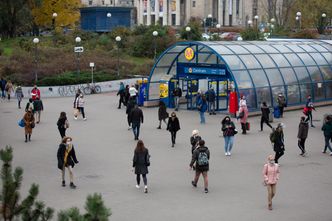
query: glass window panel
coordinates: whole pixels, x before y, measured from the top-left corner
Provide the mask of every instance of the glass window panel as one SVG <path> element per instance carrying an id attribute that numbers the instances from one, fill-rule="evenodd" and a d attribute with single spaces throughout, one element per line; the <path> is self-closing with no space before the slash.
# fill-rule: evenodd
<path id="1" fill-rule="evenodd" d="M 264 54 L 257 54 L 259 55 L 255 55 L 255 56 L 259 62 L 260 62 L 264 69 L 265 68 L 273 68 L 277 66 L 275 64 L 268 55 Z"/>
<path id="2" fill-rule="evenodd" d="M 332 81 L 327 82 L 325 83 L 326 93 L 326 97 L 327 99 L 331 99 L 332 97 Z"/>
<path id="3" fill-rule="evenodd" d="M 290 49 L 282 45 L 273 45 L 279 52 L 284 53 L 288 53 L 292 52 Z"/>
<path id="4" fill-rule="evenodd" d="M 247 67 L 247 69 L 256 69 L 261 68 L 261 66 L 253 55 L 239 55 L 239 56 L 244 63 Z"/>
<path id="5" fill-rule="evenodd" d="M 296 54 L 292 53 L 293 54 L 284 54 L 285 56 L 291 64 L 293 66 L 304 66 L 303 62 L 301 60 Z"/>
<path id="6" fill-rule="evenodd" d="M 273 105 L 273 106 L 277 106 L 277 98 L 280 93 L 284 95 L 286 98 L 285 94 L 285 90 L 283 86 L 279 87 L 281 86 L 277 87 L 273 87 L 270 89 L 272 89 Z"/>
<path id="7" fill-rule="evenodd" d="M 312 58 L 307 54 L 303 53 L 299 53 L 298 55 L 302 60 L 304 64 L 308 66 L 309 65 L 316 65 L 316 64 Z"/>
<path id="8" fill-rule="evenodd" d="M 323 82 L 317 82 L 319 83 L 315 83 L 313 88 L 314 90 L 314 100 L 317 101 L 325 99 L 325 95 L 324 84 Z"/>
<path id="9" fill-rule="evenodd" d="M 170 49 L 168 53 L 170 53 L 175 52 L 173 53 L 178 52 L 176 53 L 183 51 L 186 47 L 187 49 L 187 46 L 183 46 L 179 45 L 175 47 L 171 49 Z"/>
<path id="10" fill-rule="evenodd" d="M 304 67 L 296 67 L 298 68 L 294 68 L 294 69 L 299 81 L 299 83 L 311 83 L 311 80 L 308 72 L 306 68 Z"/>
<path id="11" fill-rule="evenodd" d="M 310 74 L 311 78 L 313 82 L 318 82 L 322 81 L 322 76 L 321 76 L 319 68 L 316 66 L 314 67 L 308 67 L 308 70 Z"/>
<path id="12" fill-rule="evenodd" d="M 332 53 L 322 53 L 322 54 L 326 59 L 328 62 L 328 63 L 332 65 Z"/>
<path id="13" fill-rule="evenodd" d="M 288 85 L 287 88 L 287 103 L 290 104 L 295 104 L 300 103 L 300 90 L 299 85 L 295 84 L 297 85 Z"/>
<path id="14" fill-rule="evenodd" d="M 264 87 L 269 86 L 269 84 L 265 74 L 263 70 L 250 70 L 250 74 L 253 80 L 255 87 Z"/>
<path id="15" fill-rule="evenodd" d="M 151 82 L 157 81 L 156 82 L 162 79 L 163 79 L 163 77 L 167 76 L 167 71 L 168 73 L 169 68 L 155 68 L 153 74 L 151 78 Z"/>
<path id="16" fill-rule="evenodd" d="M 232 72 L 235 78 L 237 85 L 239 89 L 246 88 L 252 88 L 253 86 L 251 79 L 247 71 L 234 71 Z"/>
<path id="17" fill-rule="evenodd" d="M 235 70 L 246 69 L 246 68 L 242 62 L 237 56 L 233 55 L 225 55 L 227 56 L 223 56 L 223 57 L 225 61 L 229 66 L 231 69 Z"/>
<path id="18" fill-rule="evenodd" d="M 309 84 L 300 84 L 301 96 L 301 102 L 306 102 L 307 100 L 307 98 L 309 95 L 312 96 L 311 84 L 307 83 Z"/>
<path id="19" fill-rule="evenodd" d="M 332 52 L 332 45 L 330 44 L 322 44 L 323 47 L 327 48 L 328 51 Z"/>
<path id="20" fill-rule="evenodd" d="M 249 51 L 252 53 L 265 53 L 263 50 L 258 47 L 254 45 L 241 45 L 244 47 Z"/>
<path id="21" fill-rule="evenodd" d="M 215 54 L 201 53 L 199 53 L 198 56 L 198 63 L 205 63 L 216 64 L 217 59 L 216 58 Z"/>
<path id="22" fill-rule="evenodd" d="M 316 44 L 310 46 L 313 47 L 320 52 L 325 52 L 329 51 L 325 48 L 319 45 L 314 45 Z"/>
<path id="23" fill-rule="evenodd" d="M 316 50 L 308 45 L 298 45 L 306 51 L 309 52 L 316 52 Z"/>
<path id="24" fill-rule="evenodd" d="M 160 82 L 154 83 L 151 82 L 149 85 L 149 100 L 158 99 L 160 98 L 160 94 L 159 83 Z"/>
<path id="25" fill-rule="evenodd" d="M 296 45 L 292 45 L 290 44 L 286 46 L 289 47 L 292 51 L 297 53 L 302 52 L 306 52 L 304 50 Z"/>
<path id="26" fill-rule="evenodd" d="M 274 61 L 277 65 L 277 66 L 282 67 L 289 67 L 290 65 L 289 63 L 282 54 L 272 54 L 270 55 Z"/>
<path id="27" fill-rule="evenodd" d="M 296 76 L 292 68 L 281 68 L 280 71 L 285 81 L 285 84 L 291 84 L 298 83 Z"/>
<path id="28" fill-rule="evenodd" d="M 253 89 L 241 89 L 240 91 L 239 89 L 240 96 L 244 95 L 246 98 L 246 103 L 248 108 L 255 108 L 256 110 L 257 106 L 257 105 L 255 97 L 255 90 Z"/>
<path id="29" fill-rule="evenodd" d="M 221 55 L 230 54 L 234 54 L 231 50 L 224 46 L 220 45 L 216 46 L 215 45 L 214 50 L 219 54 L 223 54 Z"/>
<path id="30" fill-rule="evenodd" d="M 324 66 L 320 67 L 320 69 L 323 75 L 324 80 L 332 80 L 332 67 L 330 66 Z"/>
<path id="31" fill-rule="evenodd" d="M 227 47 L 237 54 L 249 54 L 250 52 L 241 46 L 237 45 L 227 45 Z"/>
<path id="32" fill-rule="evenodd" d="M 276 49 L 268 45 L 259 45 L 259 47 L 263 49 L 266 53 L 279 53 Z"/>
<path id="33" fill-rule="evenodd" d="M 257 100 L 257 106 L 259 107 L 260 104 L 265 101 L 268 105 L 268 106 L 272 106 L 271 101 L 271 97 L 270 88 L 268 87 L 265 87 L 261 88 L 256 88 Z"/>
<path id="34" fill-rule="evenodd" d="M 323 56 L 319 53 L 310 53 L 311 57 L 315 60 L 318 65 L 327 65 L 327 62 Z"/>
<path id="35" fill-rule="evenodd" d="M 225 64 L 225 62 L 218 57 L 217 56 L 218 62 L 218 64 Z"/>
<path id="36" fill-rule="evenodd" d="M 177 54 L 165 54 L 159 61 L 157 65 L 158 66 L 170 66 L 174 60 L 176 58 Z"/>
<path id="37" fill-rule="evenodd" d="M 265 71 L 267 75 L 270 82 L 270 85 L 273 86 L 280 85 L 284 85 L 284 84 L 283 80 L 278 69 L 265 69 Z"/>

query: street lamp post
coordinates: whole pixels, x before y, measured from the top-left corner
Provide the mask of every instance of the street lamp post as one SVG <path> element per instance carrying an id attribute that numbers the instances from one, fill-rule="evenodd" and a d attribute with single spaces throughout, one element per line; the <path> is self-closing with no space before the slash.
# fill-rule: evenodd
<path id="1" fill-rule="evenodd" d="M 187 26 L 185 29 L 187 33 L 187 40 L 191 41 L 191 27 Z"/>
<path id="2" fill-rule="evenodd" d="M 296 15 L 296 21 L 298 22 L 299 30 L 301 30 L 301 23 L 302 13 L 301 12 L 297 12 Z"/>
<path id="3" fill-rule="evenodd" d="M 321 19 L 322 27 L 323 27 L 322 34 L 326 33 L 325 32 L 325 28 L 326 28 L 325 24 L 325 20 L 327 16 L 326 13 L 324 13 L 321 15 Z"/>
<path id="4" fill-rule="evenodd" d="M 33 41 L 33 42 L 35 46 L 34 55 L 35 71 L 34 70 L 35 74 L 35 84 L 37 84 L 38 79 L 38 75 L 37 71 L 38 67 L 38 46 L 39 40 L 38 38 L 34 38 Z"/>
<path id="5" fill-rule="evenodd" d="M 258 29 L 258 22 L 259 16 L 257 15 L 254 16 L 255 24 L 255 28 Z"/>
<path id="6" fill-rule="evenodd" d="M 211 27 L 213 26 L 212 15 L 213 14 L 208 14 L 209 24 L 209 32 L 211 32 Z"/>
<path id="7" fill-rule="evenodd" d="M 119 77 L 120 76 L 119 65 L 119 44 L 121 41 L 121 37 L 119 36 L 118 35 L 115 39 L 117 43 L 117 76 Z"/>
<path id="8" fill-rule="evenodd" d="M 80 73 L 80 52 L 77 51 L 76 54 L 77 70 L 77 75 L 81 74 Z M 76 47 L 79 47 L 81 40 L 81 38 L 80 37 L 76 37 L 75 40 L 76 43 Z"/>
<path id="9" fill-rule="evenodd" d="M 111 19 L 112 15 L 110 12 L 108 13 L 107 14 L 107 18 L 110 19 Z M 109 31 L 111 29 L 111 25 L 109 25 Z M 107 29 L 107 25 L 106 23 L 106 27 Z"/>
<path id="10" fill-rule="evenodd" d="M 52 22 L 53 36 L 53 43 L 55 47 L 56 44 L 56 36 L 55 38 L 56 30 L 56 19 L 58 15 L 58 14 L 54 12 L 52 15 Z"/>
<path id="11" fill-rule="evenodd" d="M 220 29 L 221 25 L 218 23 L 216 26 L 218 34 L 218 38 L 220 38 Z"/>
<path id="12" fill-rule="evenodd" d="M 253 22 L 251 21 L 253 20 L 248 20 L 247 23 L 249 27 L 250 29 Z"/>
<path id="13" fill-rule="evenodd" d="M 156 48 L 157 44 L 156 44 L 158 33 L 157 31 L 153 31 L 153 33 L 152 33 L 154 37 L 154 61 L 156 61 L 156 53 L 157 55 Z"/>

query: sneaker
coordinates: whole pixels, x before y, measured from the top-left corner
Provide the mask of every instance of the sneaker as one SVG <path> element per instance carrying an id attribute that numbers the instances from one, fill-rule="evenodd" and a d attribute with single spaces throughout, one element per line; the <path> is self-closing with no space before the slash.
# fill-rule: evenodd
<path id="1" fill-rule="evenodd" d="M 231 156 L 231 152 L 228 152 L 228 156 Z"/>
<path id="2" fill-rule="evenodd" d="M 174 147 L 174 143 L 172 143 L 172 147 Z"/>
<path id="3" fill-rule="evenodd" d="M 191 183 L 193 187 L 197 187 L 197 185 L 193 180 Z"/>
<path id="4" fill-rule="evenodd" d="M 66 186 L 65 181 L 62 181 L 62 186 L 65 187 Z"/>
<path id="5" fill-rule="evenodd" d="M 82 119 L 85 121 L 88 119 L 86 118 Z"/>
<path id="6" fill-rule="evenodd" d="M 228 156 L 228 152 L 227 153 L 226 151 L 225 156 Z"/>
<path id="7" fill-rule="evenodd" d="M 313 126 L 312 124 L 311 127 L 315 128 L 314 124 Z"/>
<path id="8" fill-rule="evenodd" d="M 157 129 L 161 129 L 160 125 L 158 128 L 157 126 Z"/>
<path id="9" fill-rule="evenodd" d="M 128 130 L 131 130 L 133 128 L 130 126 L 129 125 Z"/>
<path id="10" fill-rule="evenodd" d="M 321 150 L 323 151 L 321 152 L 325 154 L 327 152 L 325 150 Z"/>
<path id="11" fill-rule="evenodd" d="M 136 188 L 139 189 L 140 187 L 140 186 L 136 184 Z"/>
<path id="12" fill-rule="evenodd" d="M 76 120 L 79 118 L 75 117 L 73 118 Z"/>
<path id="13" fill-rule="evenodd" d="M 70 188 L 75 189 L 76 189 L 76 185 L 72 182 L 70 184 Z"/>
<path id="14" fill-rule="evenodd" d="M 330 156 L 332 156 L 332 152 L 331 151 Z"/>
<path id="15" fill-rule="evenodd" d="M 208 193 L 208 188 L 205 188 L 204 191 L 206 193 Z"/>
<path id="16" fill-rule="evenodd" d="M 144 188 L 144 193 L 148 193 L 148 189 L 146 185 Z"/>

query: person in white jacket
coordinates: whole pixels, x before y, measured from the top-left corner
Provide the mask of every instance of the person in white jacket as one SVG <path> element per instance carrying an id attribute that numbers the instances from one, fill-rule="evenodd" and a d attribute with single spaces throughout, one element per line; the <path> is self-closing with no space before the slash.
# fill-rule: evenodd
<path id="1" fill-rule="evenodd" d="M 88 119 L 86 118 L 84 110 L 85 102 L 83 94 L 81 94 L 76 98 L 75 103 L 75 104 L 77 108 L 82 115 L 84 121 Z M 75 116 L 75 120 L 77 120 L 77 116 Z"/>

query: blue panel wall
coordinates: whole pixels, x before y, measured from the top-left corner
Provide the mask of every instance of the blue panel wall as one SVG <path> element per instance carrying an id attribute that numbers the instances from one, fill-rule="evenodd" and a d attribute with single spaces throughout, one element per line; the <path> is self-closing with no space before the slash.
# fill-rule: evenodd
<path id="1" fill-rule="evenodd" d="M 86 31 L 101 32 L 108 32 L 115 28 L 120 26 L 125 27 L 131 27 L 131 12 L 134 8 L 126 7 L 87 7 L 80 9 L 81 15 L 81 29 Z M 108 12 L 112 14 L 111 18 L 106 17 Z"/>

